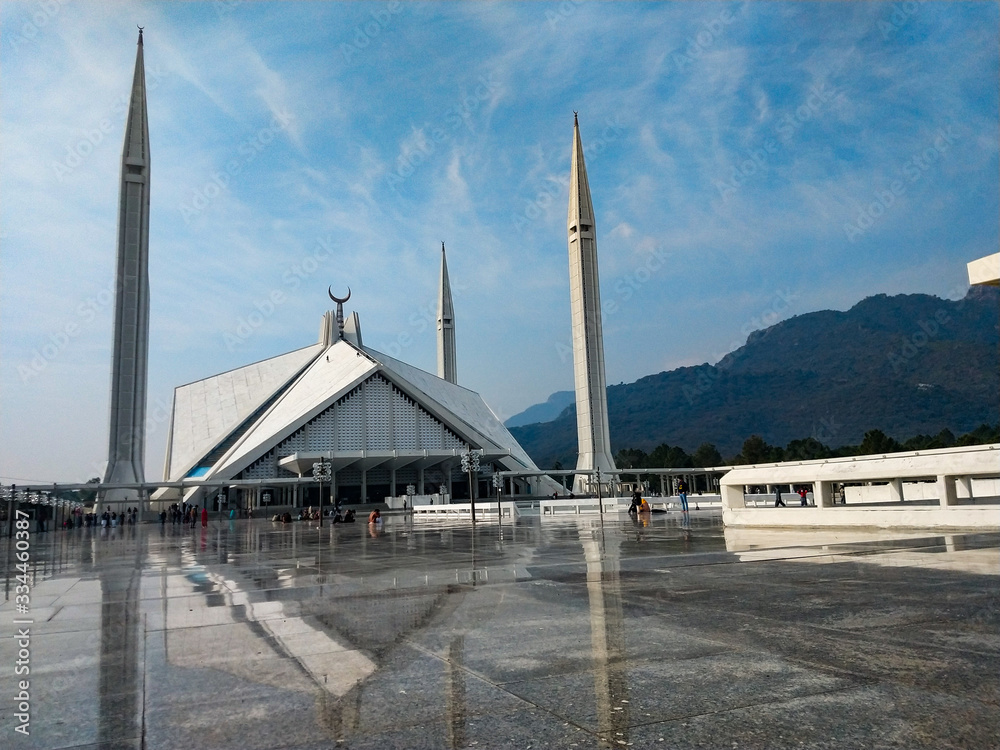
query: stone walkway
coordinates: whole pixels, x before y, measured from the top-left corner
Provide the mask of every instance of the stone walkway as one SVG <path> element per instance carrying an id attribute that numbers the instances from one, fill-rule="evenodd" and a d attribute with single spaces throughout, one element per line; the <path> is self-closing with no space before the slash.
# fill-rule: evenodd
<path id="1" fill-rule="evenodd" d="M 621 514 L 558 519 L 524 517 L 498 531 L 496 525 L 390 516 L 382 528 L 213 520 L 207 528 L 149 525 L 111 530 L 78 529 L 30 536 L 30 611 L 15 612 L 17 568 L 2 539 L 6 591 L 0 617 L 0 711 L 3 748 L 234 748 L 650 748 L 994 748 L 1000 745 L 1000 534 L 724 531 L 716 512 L 702 511 L 684 528 L 677 514 L 655 515 L 646 527 Z M 17 628 L 30 630 L 30 736 L 14 732 L 18 720 Z"/>

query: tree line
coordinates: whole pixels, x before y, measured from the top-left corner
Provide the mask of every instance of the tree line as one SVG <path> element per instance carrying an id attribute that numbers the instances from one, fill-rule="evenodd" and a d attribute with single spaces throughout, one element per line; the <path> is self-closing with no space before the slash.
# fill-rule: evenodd
<path id="1" fill-rule="evenodd" d="M 703 443 L 689 455 L 682 447 L 662 444 L 649 453 L 637 448 L 620 449 L 615 455 L 616 466 L 620 469 L 672 468 L 699 468 L 724 465 L 736 465 L 808 460 L 922 450 L 994 443 L 1000 443 L 1000 422 L 994 425 L 984 424 L 957 438 L 947 427 L 935 435 L 919 434 L 901 442 L 876 429 L 868 430 L 859 444 L 831 448 L 813 437 L 792 440 L 784 447 L 768 444 L 759 434 L 753 434 L 744 441 L 739 454 L 725 458 L 712 443 Z"/>

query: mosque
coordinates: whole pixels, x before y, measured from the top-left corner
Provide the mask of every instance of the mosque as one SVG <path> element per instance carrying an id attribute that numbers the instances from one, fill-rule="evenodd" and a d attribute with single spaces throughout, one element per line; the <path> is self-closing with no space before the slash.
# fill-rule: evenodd
<path id="1" fill-rule="evenodd" d="M 314 463 L 329 462 L 331 475 L 323 497 L 349 503 L 377 502 L 406 495 L 408 486 L 416 496 L 441 495 L 443 500 L 469 498 L 469 487 L 461 467 L 462 453 L 477 450 L 483 471 L 538 471 L 532 461 L 478 394 L 456 383 L 454 318 L 445 251 L 442 245 L 440 293 L 438 311 L 438 375 L 428 373 L 364 345 L 357 311 L 344 323 L 343 300 L 332 296 L 337 310 L 323 315 L 316 344 L 175 388 L 164 471 L 164 481 L 201 480 L 216 489 L 219 482 L 232 482 L 229 501 L 241 507 L 319 505 L 320 483 L 300 483 L 299 478 L 312 476 Z M 204 502 L 203 490 L 194 485 L 183 496 L 190 502 Z M 477 496 L 490 496 L 490 475 L 481 476 Z M 523 480 L 514 482 L 513 493 L 529 493 L 533 488 Z"/>
<path id="2" fill-rule="evenodd" d="M 492 494 L 492 474 L 506 471 L 505 493 L 544 495 L 567 490 L 540 470 L 478 394 L 458 384 L 454 311 L 445 250 L 442 242 L 437 324 L 437 374 L 425 372 L 365 345 L 357 311 L 345 321 L 343 306 L 349 299 L 329 295 L 337 309 L 323 313 L 317 341 L 305 347 L 175 388 L 162 482 L 152 499 L 161 503 L 182 500 L 211 507 L 225 500 L 230 507 L 309 506 L 332 500 L 348 503 L 379 502 L 408 495 L 442 502 Z M 142 33 L 140 29 L 122 158 L 118 223 L 117 280 L 109 456 L 104 503 L 127 498 L 128 488 L 145 486 L 143 458 L 148 348 L 148 248 L 150 159 Z M 567 225 L 579 454 L 574 490 L 587 492 L 616 474 L 609 439 L 594 215 L 578 124 L 575 117 Z M 477 482 L 468 479 L 462 464 L 474 455 L 478 460 Z"/>

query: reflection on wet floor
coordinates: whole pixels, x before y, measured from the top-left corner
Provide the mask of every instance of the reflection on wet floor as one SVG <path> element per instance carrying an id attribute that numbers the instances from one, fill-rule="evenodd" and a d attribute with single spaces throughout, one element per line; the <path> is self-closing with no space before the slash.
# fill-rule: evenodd
<path id="1" fill-rule="evenodd" d="M 32 548 L 32 747 L 490 747 L 616 747 L 668 742 L 675 746 L 797 747 L 836 737 L 840 747 L 863 747 L 890 741 L 909 747 L 969 746 L 998 728 L 996 670 L 1000 663 L 995 577 L 1000 571 L 997 533 L 725 530 L 717 513 L 706 512 L 635 520 L 623 514 L 555 519 L 524 518 L 502 525 L 392 516 L 373 535 L 367 524 L 328 526 L 247 521 L 215 521 L 206 528 L 170 525 L 62 531 L 33 537 Z M 4 542 L 6 596 L 0 618 L 13 619 L 13 571 Z M 803 711 L 824 717 L 805 727 L 777 730 Z M 3 639 L 0 660 L 14 663 L 12 640 Z M 0 680 L 4 697 L 15 694 L 10 670 Z M 964 718 L 947 717 L 952 703 L 964 705 Z M 883 714 L 862 707 L 880 700 Z"/>

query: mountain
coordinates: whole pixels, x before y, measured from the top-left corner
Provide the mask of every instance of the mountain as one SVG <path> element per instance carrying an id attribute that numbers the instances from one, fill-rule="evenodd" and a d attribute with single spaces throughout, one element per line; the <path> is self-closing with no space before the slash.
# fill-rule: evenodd
<path id="1" fill-rule="evenodd" d="M 745 438 L 757 433 L 774 446 L 810 436 L 833 448 L 860 442 L 866 430 L 877 428 L 901 440 L 919 434 L 935 434 L 946 427 L 959 434 L 997 420 L 1000 387 L 1000 288 L 972 287 L 964 299 L 953 301 L 920 294 L 868 297 L 847 311 L 820 311 L 797 316 L 751 334 L 744 345 L 713 365 L 706 364 L 663 372 L 607 389 L 612 449 L 638 448 L 648 452 L 663 442 L 690 450 L 705 442 L 714 443 L 725 457 L 737 454 Z M 572 405 L 552 421 L 516 426 L 510 430 L 539 466 L 576 465 L 576 409 Z"/>
<path id="2" fill-rule="evenodd" d="M 575 402 L 575 393 L 571 391 L 559 391 L 549 396 L 546 402 L 534 405 L 508 419 L 503 423 L 509 428 L 530 424 L 548 422 L 554 420 L 569 406 Z"/>

